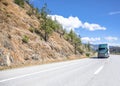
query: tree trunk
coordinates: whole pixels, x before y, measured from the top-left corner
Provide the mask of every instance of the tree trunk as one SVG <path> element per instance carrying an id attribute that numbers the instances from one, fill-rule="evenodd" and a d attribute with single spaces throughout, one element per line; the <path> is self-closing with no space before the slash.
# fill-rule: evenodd
<path id="1" fill-rule="evenodd" d="M 76 42 L 75 44 L 75 48 L 73 49 L 75 49 L 74 53 L 77 54 L 76 50 L 77 46 Z"/>
<path id="2" fill-rule="evenodd" d="M 49 40 L 48 39 L 48 34 L 49 33 L 45 32 L 45 41 Z"/>

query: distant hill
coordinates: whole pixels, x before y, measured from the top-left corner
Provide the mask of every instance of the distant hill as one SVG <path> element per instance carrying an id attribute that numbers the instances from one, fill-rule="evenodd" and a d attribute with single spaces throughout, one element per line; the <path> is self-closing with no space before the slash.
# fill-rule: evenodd
<path id="1" fill-rule="evenodd" d="M 120 54 L 120 47 L 114 46 L 110 46 L 110 53 L 113 54 Z"/>
<path id="2" fill-rule="evenodd" d="M 118 46 L 109 46 L 110 52 L 112 54 L 120 54 L 120 47 Z M 93 50 L 97 50 L 98 49 L 98 45 L 91 44 L 91 47 Z"/>

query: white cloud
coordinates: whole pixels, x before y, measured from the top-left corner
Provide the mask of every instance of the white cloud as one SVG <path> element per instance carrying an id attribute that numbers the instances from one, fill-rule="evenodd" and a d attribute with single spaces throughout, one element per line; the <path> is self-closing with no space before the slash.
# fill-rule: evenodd
<path id="1" fill-rule="evenodd" d="M 102 44 L 108 44 L 110 46 L 116 46 L 120 47 L 120 43 L 115 43 L 111 42 L 113 43 L 109 42 L 104 42 L 98 41 L 100 42 L 97 41 L 95 42 L 90 43 L 93 44 L 97 45 Z"/>
<path id="2" fill-rule="evenodd" d="M 87 43 L 88 42 L 92 43 L 98 41 L 102 40 L 99 38 L 101 37 L 94 37 L 96 38 L 90 37 L 92 38 L 87 37 L 83 37 L 81 38 L 82 42 Z"/>
<path id="3" fill-rule="evenodd" d="M 109 43 L 108 42 L 109 46 L 116 46 L 120 47 L 120 44 L 118 43 Z"/>
<path id="4" fill-rule="evenodd" d="M 104 39 L 108 41 L 117 41 L 119 39 L 116 37 L 109 36 L 104 38 Z"/>
<path id="5" fill-rule="evenodd" d="M 82 24 L 82 22 L 78 19 L 80 18 L 71 16 L 67 18 L 62 17 L 64 16 L 56 15 L 49 15 L 54 21 L 56 19 L 63 27 L 63 28 L 68 30 L 69 32 L 72 28 L 74 31 L 74 28 L 79 28 Z"/>
<path id="6" fill-rule="evenodd" d="M 82 26 L 82 27 L 91 31 L 100 30 L 106 30 L 106 28 L 104 27 L 99 26 L 101 25 L 95 24 L 91 24 L 87 22 L 85 22 Z"/>
<path id="7" fill-rule="evenodd" d="M 89 37 L 83 37 L 81 39 L 83 43 L 87 43 L 90 42 L 91 44 L 97 44 L 98 45 L 98 44 L 109 44 L 110 46 L 119 46 L 120 47 L 120 43 L 119 42 L 114 42 L 114 41 L 117 41 L 118 39 L 117 37 L 111 37 L 110 35 L 109 37 L 101 38 L 100 37 L 95 37 L 95 38 L 94 37 L 89 38 Z M 102 39 L 105 39 L 105 40 Z M 105 40 L 107 40 L 105 41 Z"/>
<path id="8" fill-rule="evenodd" d="M 113 15 L 120 14 L 120 11 L 113 11 L 115 12 L 110 12 L 109 15 Z"/>
<path id="9" fill-rule="evenodd" d="M 83 23 L 82 22 L 78 17 L 75 17 L 71 16 L 67 18 L 64 17 L 59 15 L 49 15 L 54 21 L 56 19 L 63 27 L 64 28 L 68 30 L 69 31 L 71 29 L 75 30 L 73 29 L 78 28 L 82 28 L 86 29 L 90 31 L 101 30 L 106 30 L 106 28 L 101 26 L 98 24 L 91 24 L 87 22 Z"/>

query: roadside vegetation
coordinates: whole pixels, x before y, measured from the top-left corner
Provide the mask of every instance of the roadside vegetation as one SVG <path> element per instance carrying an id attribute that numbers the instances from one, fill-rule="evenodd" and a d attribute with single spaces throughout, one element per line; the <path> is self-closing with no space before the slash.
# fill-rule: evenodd
<path id="1" fill-rule="evenodd" d="M 54 19 L 50 18 L 51 12 L 47 6 L 47 4 L 44 4 L 43 7 L 39 8 L 35 8 L 29 0 L 5 0 L 0 1 L 0 11 L 1 25 L 0 27 L 5 29 L 1 29 L 0 34 L 0 43 L 1 47 L 0 52 L 0 69 L 9 68 L 10 68 L 14 67 L 22 65 L 21 66 L 37 64 L 41 64 L 45 63 L 61 61 L 77 59 L 88 57 L 90 57 L 92 54 L 91 44 L 88 42 L 87 44 L 83 44 L 81 40 L 81 36 L 75 33 L 73 28 L 72 27 L 70 31 L 67 31 L 67 29 L 62 27 L 62 25 L 58 22 L 56 18 Z"/>
<path id="2" fill-rule="evenodd" d="M 15 3 L 21 7 L 24 8 L 24 0 L 14 0 Z"/>
<path id="3" fill-rule="evenodd" d="M 31 4 L 30 5 L 29 0 L 15 0 L 13 1 L 21 7 L 24 8 L 25 3 L 28 3 L 30 7 L 30 8 L 26 13 L 31 17 L 32 15 L 36 16 L 36 17 L 39 21 L 40 25 L 39 28 L 30 27 L 29 31 L 32 33 L 34 33 L 34 32 L 47 42 L 49 39 L 49 38 L 53 32 L 56 32 L 60 34 L 60 37 L 64 38 L 66 40 L 71 44 L 73 45 L 74 49 L 74 54 L 78 54 L 78 53 L 82 54 L 86 52 L 88 53 L 84 54 L 89 57 L 90 55 L 89 51 L 90 52 L 92 52 L 92 50 L 90 46 L 90 43 L 86 44 L 82 44 L 81 39 L 81 37 L 76 34 L 72 29 L 72 27 L 70 32 L 69 30 L 69 32 L 62 28 L 62 25 L 57 22 L 57 20 L 52 21 L 54 20 L 50 19 L 52 18 L 48 16 L 50 14 L 50 10 L 48 9 L 47 4 L 43 4 L 45 5 L 41 8 L 42 9 L 36 8 Z M 25 35 L 22 40 L 24 43 L 28 43 L 28 39 L 30 39 Z"/>
<path id="4" fill-rule="evenodd" d="M 29 39 L 30 38 L 26 35 L 24 35 L 22 39 L 22 40 L 24 43 L 28 43 Z"/>

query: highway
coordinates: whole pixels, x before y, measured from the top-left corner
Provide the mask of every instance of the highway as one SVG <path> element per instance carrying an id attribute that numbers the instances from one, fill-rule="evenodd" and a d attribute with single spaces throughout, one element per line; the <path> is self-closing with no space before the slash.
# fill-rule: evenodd
<path id="1" fill-rule="evenodd" d="M 107 59 L 103 59 L 105 58 L 99 59 L 95 57 L 93 58 L 88 58 L 76 60 L 61 62 L 48 64 L 33 66 L 29 67 L 19 68 L 8 70 L 0 71 L 0 86 L 120 86 L 120 55 L 112 55 Z"/>

